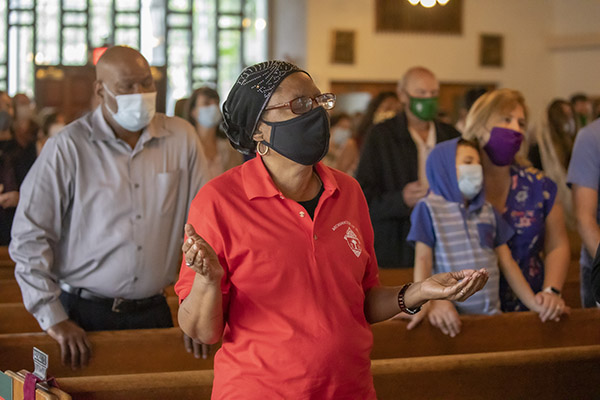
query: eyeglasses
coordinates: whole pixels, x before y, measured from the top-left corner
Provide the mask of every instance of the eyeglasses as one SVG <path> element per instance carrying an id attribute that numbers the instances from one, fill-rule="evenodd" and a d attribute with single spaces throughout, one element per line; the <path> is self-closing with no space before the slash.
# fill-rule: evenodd
<path id="1" fill-rule="evenodd" d="M 327 110 L 333 109 L 336 103 L 336 95 L 332 93 L 325 93 L 319 95 L 315 97 L 307 97 L 305 96 L 296 98 L 288 102 L 272 106 L 265 108 L 265 111 L 269 110 L 282 108 L 289 107 L 294 114 L 301 115 L 313 109 L 313 103 L 315 103 L 319 106 L 321 106 Z"/>

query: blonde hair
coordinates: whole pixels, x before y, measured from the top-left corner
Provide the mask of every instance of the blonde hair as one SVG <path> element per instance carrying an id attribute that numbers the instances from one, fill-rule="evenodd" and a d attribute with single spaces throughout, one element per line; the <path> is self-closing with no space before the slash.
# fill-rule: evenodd
<path id="1" fill-rule="evenodd" d="M 510 89 L 499 89 L 484 94 L 475 102 L 469 111 L 466 118 L 465 127 L 462 137 L 467 140 L 477 141 L 480 145 L 488 142 L 491 127 L 487 126 L 489 120 L 496 116 L 508 114 L 518 106 L 520 105 L 523 109 L 526 121 L 528 116 L 527 109 L 524 98 L 520 92 Z"/>

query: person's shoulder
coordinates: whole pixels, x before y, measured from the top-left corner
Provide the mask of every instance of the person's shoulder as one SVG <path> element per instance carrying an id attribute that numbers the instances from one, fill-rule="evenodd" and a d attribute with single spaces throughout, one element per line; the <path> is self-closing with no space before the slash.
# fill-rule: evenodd
<path id="1" fill-rule="evenodd" d="M 322 163 L 322 166 L 335 180 L 340 190 L 347 188 L 354 190 L 358 190 L 362 192 L 359 182 L 355 178 L 348 174 L 332 167 L 327 166 Z"/>
<path id="2" fill-rule="evenodd" d="M 370 136 L 393 135 L 397 134 L 397 131 L 402 128 L 405 123 L 401 113 L 400 113 L 395 116 L 391 118 L 382 121 L 378 123 L 371 126 L 369 133 L 375 132 L 375 135 Z"/>
<path id="3" fill-rule="evenodd" d="M 460 132 L 453 126 L 444 122 L 438 121 L 436 121 L 437 133 L 443 136 L 439 139 L 445 140 L 455 138 L 461 136 Z"/>
<path id="4" fill-rule="evenodd" d="M 513 174 L 517 175 L 520 180 L 524 183 L 529 183 L 534 185 L 547 186 L 556 186 L 555 182 L 542 171 L 532 166 L 513 165 L 512 168 Z"/>
<path id="5" fill-rule="evenodd" d="M 94 112 L 91 111 L 68 124 L 54 136 L 48 139 L 44 147 L 51 147 L 55 146 L 59 148 L 77 146 L 81 143 L 90 141 L 93 128 L 93 118 Z"/>
<path id="6" fill-rule="evenodd" d="M 600 143 L 600 117 L 581 129 L 578 133 L 576 139 L 579 140 L 594 141 L 592 142 Z"/>
<path id="7" fill-rule="evenodd" d="M 186 120 L 182 118 L 175 116 L 168 116 L 162 113 L 156 113 L 154 118 L 156 123 L 161 127 L 166 130 L 171 134 L 175 136 L 182 136 L 194 140 L 198 137 L 192 125 Z"/>
<path id="8" fill-rule="evenodd" d="M 199 191 L 197 197 L 201 197 L 207 201 L 219 201 L 234 197 L 241 195 L 244 189 L 243 182 L 243 174 L 244 164 L 242 164 L 226 171 L 206 183 Z"/>

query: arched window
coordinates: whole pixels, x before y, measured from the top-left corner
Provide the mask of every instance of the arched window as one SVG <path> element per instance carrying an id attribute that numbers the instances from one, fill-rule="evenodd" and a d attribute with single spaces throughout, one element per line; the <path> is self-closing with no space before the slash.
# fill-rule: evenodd
<path id="1" fill-rule="evenodd" d="M 114 44 L 128 45 L 141 51 L 150 64 L 166 72 L 166 109 L 172 112 L 175 101 L 190 94 L 193 88 L 208 83 L 215 85 L 221 95 L 226 95 L 243 66 L 267 59 L 267 22 L 268 0 L 9 0 L 0 2 L 0 86 L 0 90 L 7 90 L 11 95 L 18 92 L 34 95 L 36 70 L 50 66 L 62 67 L 91 65 L 93 49 Z"/>

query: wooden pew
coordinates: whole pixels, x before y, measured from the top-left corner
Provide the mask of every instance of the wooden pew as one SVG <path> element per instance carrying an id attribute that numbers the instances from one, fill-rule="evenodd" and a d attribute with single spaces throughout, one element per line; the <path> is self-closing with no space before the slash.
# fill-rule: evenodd
<path id="1" fill-rule="evenodd" d="M 560 322 L 542 324 L 534 313 L 516 313 L 485 317 L 477 316 L 465 317 L 461 334 L 451 339 L 426 323 L 411 331 L 405 330 L 405 321 L 388 321 L 373 325 L 374 345 L 371 358 L 378 359 L 503 351 L 600 344 L 600 309 L 580 309 Z M 56 377 L 133 373 L 147 373 L 212 368 L 212 360 L 196 360 L 184 350 L 179 328 L 166 329 L 96 332 L 88 333 L 95 355 L 87 369 L 82 371 L 73 371 L 60 365 L 60 352 L 58 344 L 44 333 L 0 335 L 0 369 L 14 369 L 30 368 L 32 347 L 36 346 L 49 355 L 51 364 L 49 371 Z M 219 346 L 214 346 L 213 353 Z"/>
<path id="2" fill-rule="evenodd" d="M 387 321 L 372 325 L 374 344 L 371 355 L 372 359 L 392 358 L 488 352 L 571 346 L 579 346 L 600 344 L 600 309 L 574 309 L 571 314 L 562 318 L 560 322 L 541 322 L 536 314 L 532 312 L 509 313 L 493 316 L 465 316 L 461 318 L 462 324 L 461 333 L 453 338 L 445 335 L 437 328 L 424 321 L 416 328 L 410 331 L 406 330 L 407 322 L 402 320 Z"/>
<path id="3" fill-rule="evenodd" d="M 40 332 L 41 330 L 35 318 L 27 311 L 22 303 L 13 303 L 1 304 L 0 302 L 0 334 L 24 333 L 31 332 Z M 166 297 L 170 308 L 174 326 L 178 326 L 177 313 L 179 305 L 177 297 Z"/>
<path id="4" fill-rule="evenodd" d="M 494 400 L 519 399 L 567 399 L 590 400 L 600 398 L 600 345 L 589 346 L 468 354 L 400 359 L 374 360 L 371 366 L 378 399 L 459 399 L 463 400 L 478 399 Z"/>
<path id="5" fill-rule="evenodd" d="M 11 261 L 6 261 L 0 260 L 0 279 L 14 279 L 14 270 L 15 266 L 13 262 Z"/>
<path id="6" fill-rule="evenodd" d="M 22 303 L 22 297 L 21 292 L 16 280 L 8 278 L 10 279 L 0 279 L 0 303 L 6 304 L 7 303 Z"/>
<path id="7" fill-rule="evenodd" d="M 455 355 L 398 359 L 373 360 L 371 369 L 378 400 L 413 399 L 497 399 L 501 400 L 510 399 L 542 398 L 546 400 L 557 399 L 596 399 L 600 397 L 600 367 L 600 345 L 590 346 Z M 59 379 L 60 387 L 76 399 L 89 399 L 134 400 L 141 399 L 178 398 L 210 399 L 213 374 L 211 370 L 201 371 L 189 371 L 65 378 Z"/>

